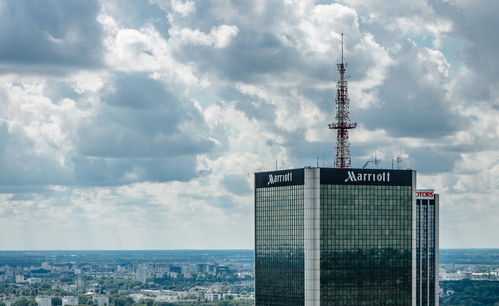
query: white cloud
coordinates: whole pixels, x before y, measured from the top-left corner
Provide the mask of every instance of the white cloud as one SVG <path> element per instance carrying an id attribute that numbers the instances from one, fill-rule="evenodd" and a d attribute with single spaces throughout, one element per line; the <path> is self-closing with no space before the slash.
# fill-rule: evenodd
<path id="1" fill-rule="evenodd" d="M 182 43 L 189 43 L 197 45 L 212 46 L 216 48 L 225 48 L 230 42 L 232 38 L 238 34 L 239 30 L 237 26 L 221 25 L 211 29 L 210 33 L 204 33 L 197 29 L 193 30 L 188 28 L 183 28 L 179 29 L 173 28 L 169 32 L 173 39 L 178 40 Z"/>
<path id="2" fill-rule="evenodd" d="M 183 17 L 185 17 L 195 11 L 195 3 L 192 1 L 188 1 L 172 0 L 172 3 L 171 3 L 173 11 L 180 13 Z"/>
<path id="3" fill-rule="evenodd" d="M 345 56 L 348 67 L 352 119 L 360 124 L 351 134 L 354 165 L 361 165 L 376 153 L 386 168 L 402 146 L 405 166 L 419 170 L 418 185 L 436 189 L 442 196 L 441 247 L 497 247 L 490 234 L 496 229 L 499 165 L 497 154 L 499 140 L 497 70 L 498 45 L 492 35 L 482 35 L 482 19 L 494 25 L 494 17 L 481 6 L 468 1 L 431 4 L 424 0 L 391 2 L 348 0 L 324 5 L 308 1 L 237 1 L 215 0 L 209 2 L 152 0 L 148 2 L 102 1 L 100 5 L 81 3 L 82 14 L 62 5 L 57 8 L 68 13 L 45 21 L 18 22 L 20 35 L 13 38 L 16 53 L 0 52 L 0 104 L 3 110 L 0 114 L 0 218 L 0 244 L 6 248 L 252 248 L 252 172 L 280 167 L 300 167 L 333 148 L 334 135 L 326 128 L 333 118 L 336 65 L 340 57 L 340 33 L 345 32 Z M 9 6 L 2 2 L 0 15 L 8 17 Z M 42 245 L 40 237 L 53 237 Z"/>

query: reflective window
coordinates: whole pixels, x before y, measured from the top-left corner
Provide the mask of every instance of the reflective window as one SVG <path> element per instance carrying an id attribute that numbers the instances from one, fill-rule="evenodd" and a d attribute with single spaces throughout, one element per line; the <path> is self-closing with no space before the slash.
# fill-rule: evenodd
<path id="1" fill-rule="evenodd" d="M 412 214 L 412 186 L 321 185 L 321 305 L 411 305 L 412 285 L 412 246 L 411 242 Z"/>
<path id="2" fill-rule="evenodd" d="M 304 301 L 304 192 L 303 185 L 262 188 L 256 188 L 255 199 L 255 274 L 256 305 L 280 305 L 284 306 L 303 305 Z"/>
<path id="3" fill-rule="evenodd" d="M 417 287 L 417 305 L 426 306 L 432 306 L 436 305 L 436 286 L 438 281 L 436 278 L 436 270 L 437 266 L 436 259 L 436 253 L 435 251 L 438 246 L 436 244 L 436 230 L 435 223 L 436 219 L 435 200 L 419 199 L 417 201 L 417 212 L 416 216 L 417 220 L 417 225 L 416 229 L 417 235 L 416 256 L 417 260 L 416 265 L 417 277 L 416 275 Z"/>

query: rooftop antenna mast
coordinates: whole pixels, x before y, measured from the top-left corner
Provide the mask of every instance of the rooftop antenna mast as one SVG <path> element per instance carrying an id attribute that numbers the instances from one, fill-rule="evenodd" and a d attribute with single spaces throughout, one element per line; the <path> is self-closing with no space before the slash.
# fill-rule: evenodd
<path id="1" fill-rule="evenodd" d="M 397 168 L 398 169 L 402 168 L 401 167 L 402 162 L 403 158 L 403 156 L 402 145 L 400 149 L 400 150 L 396 158 Z"/>
<path id="2" fill-rule="evenodd" d="M 341 33 L 341 63 L 337 64 L 337 68 L 340 74 L 340 80 L 337 81 L 336 88 L 336 114 L 334 123 L 328 125 L 330 130 L 331 129 L 337 130 L 336 141 L 336 153 L 333 166 L 336 168 L 350 168 L 351 162 L 349 147 L 349 141 L 348 130 L 356 127 L 357 123 L 350 123 L 349 114 L 348 82 L 345 79 L 345 74 L 347 65 L 344 61 L 343 54 L 343 33 Z"/>

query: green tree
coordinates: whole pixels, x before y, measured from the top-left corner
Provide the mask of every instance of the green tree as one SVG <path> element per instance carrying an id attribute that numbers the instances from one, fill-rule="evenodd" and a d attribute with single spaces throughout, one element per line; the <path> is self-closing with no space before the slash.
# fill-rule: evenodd
<path id="1" fill-rule="evenodd" d="M 52 305 L 57 306 L 62 305 L 62 299 L 59 297 L 52 297 Z"/>
<path id="2" fill-rule="evenodd" d="M 78 299 L 79 305 L 96 305 L 93 301 L 91 296 L 83 294 L 79 294 L 81 295 L 78 295 Z"/>
<path id="3" fill-rule="evenodd" d="M 35 300 L 31 298 L 24 297 L 19 299 L 10 305 L 14 306 L 37 306 L 37 304 Z"/>
<path id="4" fill-rule="evenodd" d="M 134 304 L 134 302 L 132 298 L 130 297 L 115 295 L 114 295 L 110 297 L 110 303 L 111 305 L 120 306 L 130 306 Z"/>

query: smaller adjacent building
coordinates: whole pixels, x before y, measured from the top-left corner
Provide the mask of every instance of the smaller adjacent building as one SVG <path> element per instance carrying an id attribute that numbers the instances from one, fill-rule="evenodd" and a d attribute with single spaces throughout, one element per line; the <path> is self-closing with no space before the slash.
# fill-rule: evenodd
<path id="1" fill-rule="evenodd" d="M 439 284 L 438 269 L 439 255 L 438 251 L 439 241 L 439 195 L 434 193 L 433 189 L 418 189 L 416 192 L 416 278 L 416 293 L 417 298 L 416 303 L 417 306 L 439 306 Z"/>

